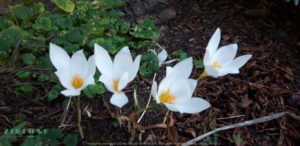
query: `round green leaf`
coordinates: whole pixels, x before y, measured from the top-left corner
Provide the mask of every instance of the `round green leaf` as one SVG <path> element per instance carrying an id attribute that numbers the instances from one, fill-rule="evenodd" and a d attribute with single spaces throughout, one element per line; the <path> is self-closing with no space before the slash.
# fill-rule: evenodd
<path id="1" fill-rule="evenodd" d="M 36 57 L 31 53 L 26 53 L 22 55 L 23 62 L 28 65 L 30 65 L 34 64 L 34 63 L 36 59 Z"/>
<path id="2" fill-rule="evenodd" d="M 19 77 L 21 79 L 25 79 L 31 76 L 31 72 L 27 71 L 20 71 L 16 73 L 17 77 Z"/>
<path id="3" fill-rule="evenodd" d="M 67 146 L 76 146 L 78 141 L 78 135 L 76 134 L 69 134 L 66 136 L 65 137 L 63 141 L 63 143 Z"/>
<path id="4" fill-rule="evenodd" d="M 150 52 L 148 52 L 148 53 L 142 56 L 141 63 L 140 67 L 139 72 L 142 76 L 149 76 L 155 73 L 159 70 L 159 61 L 157 57 L 154 53 Z"/>
<path id="5" fill-rule="evenodd" d="M 70 12 L 70 13 L 74 11 L 75 5 L 73 1 L 69 0 L 52 0 L 52 2 L 53 2 L 61 9 L 66 12 Z"/>
<path id="6" fill-rule="evenodd" d="M 137 38 L 150 39 L 158 38 L 159 36 L 159 32 L 155 25 L 154 25 L 153 21 L 152 21 L 148 19 L 146 20 L 140 24 L 135 27 L 134 28 L 134 29 L 129 33 L 133 36 Z"/>
<path id="7" fill-rule="evenodd" d="M 26 7 L 27 6 L 17 5 L 14 9 L 14 14 L 16 17 L 25 21 L 29 19 L 33 16 L 33 13 L 30 8 Z"/>
<path id="8" fill-rule="evenodd" d="M 61 86 L 57 85 L 56 85 L 53 87 L 52 88 L 48 93 L 48 100 L 51 101 L 57 98 L 59 95 L 62 89 Z"/>

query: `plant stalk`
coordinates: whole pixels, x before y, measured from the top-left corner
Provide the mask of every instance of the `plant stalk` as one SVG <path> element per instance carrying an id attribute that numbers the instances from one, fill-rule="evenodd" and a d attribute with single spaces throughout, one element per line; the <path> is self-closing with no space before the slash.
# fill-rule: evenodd
<path id="1" fill-rule="evenodd" d="M 80 101 L 80 96 L 78 96 L 77 99 L 77 106 L 76 104 L 77 108 L 77 117 L 78 121 L 77 124 L 79 132 L 81 139 L 85 138 L 84 137 L 83 132 L 81 125 L 81 116 Z"/>
<path id="2" fill-rule="evenodd" d="M 200 80 L 208 76 L 207 71 L 205 69 L 202 74 L 201 74 L 197 80 L 199 81 Z"/>

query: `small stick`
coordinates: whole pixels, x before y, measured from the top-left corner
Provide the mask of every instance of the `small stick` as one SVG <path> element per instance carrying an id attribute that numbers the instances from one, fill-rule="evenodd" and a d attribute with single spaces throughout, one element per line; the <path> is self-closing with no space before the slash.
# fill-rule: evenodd
<path id="1" fill-rule="evenodd" d="M 163 124 L 165 124 L 167 120 L 167 118 L 170 112 L 168 109 L 165 115 L 163 120 Z"/>
<path id="2" fill-rule="evenodd" d="M 251 120 L 246 121 L 239 123 L 226 126 L 219 128 L 216 129 L 204 134 L 197 137 L 187 142 L 182 144 L 182 146 L 188 146 L 193 144 L 205 138 L 206 137 L 211 135 L 217 132 L 223 131 L 236 128 L 252 125 L 256 124 L 273 120 L 282 117 L 287 114 L 293 118 L 295 119 L 299 118 L 299 117 L 293 114 L 288 114 L 288 112 L 280 112 L 282 113 L 278 113 L 267 116 L 262 117 Z"/>
<path id="3" fill-rule="evenodd" d="M 151 92 L 150 92 L 148 101 L 146 105 L 146 108 L 141 115 L 137 122 L 138 123 L 141 121 L 147 110 L 147 109 L 149 106 L 151 99 L 152 95 L 151 97 Z M 154 81 L 156 77 L 156 73 L 155 72 L 153 79 L 153 81 Z M 153 83 L 154 82 L 152 82 L 152 83 Z"/>
<path id="4" fill-rule="evenodd" d="M 84 137 L 83 132 L 81 125 L 81 116 L 80 101 L 80 96 L 78 96 L 77 99 L 77 113 L 78 123 L 77 124 L 79 132 L 81 139 L 85 138 Z"/>
<path id="5" fill-rule="evenodd" d="M 243 115 L 235 115 L 237 116 L 225 117 L 221 118 L 217 118 L 217 120 L 223 120 L 237 118 L 245 116 Z"/>
<path id="6" fill-rule="evenodd" d="M 61 118 L 61 123 L 59 127 L 64 124 L 65 120 L 69 107 L 72 97 L 68 97 L 69 99 L 66 107 Z"/>

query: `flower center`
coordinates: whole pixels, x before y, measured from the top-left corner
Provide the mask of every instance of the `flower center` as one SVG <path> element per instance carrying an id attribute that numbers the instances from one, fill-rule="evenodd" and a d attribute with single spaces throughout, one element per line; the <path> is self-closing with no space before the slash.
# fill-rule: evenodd
<path id="1" fill-rule="evenodd" d="M 115 92 L 120 92 L 118 89 L 119 84 L 119 80 L 114 80 L 113 83 L 113 88 Z"/>
<path id="2" fill-rule="evenodd" d="M 216 68 L 214 69 L 218 69 L 222 68 L 222 66 L 216 59 L 211 65 L 211 67 Z"/>
<path id="3" fill-rule="evenodd" d="M 75 74 L 72 78 L 72 86 L 76 89 L 78 89 L 82 87 L 84 81 L 83 78 L 82 79 L 79 75 Z"/>
<path id="4" fill-rule="evenodd" d="M 161 102 L 169 103 L 173 103 L 176 99 L 176 97 L 171 95 L 170 93 L 170 89 L 167 89 L 167 90 L 163 92 L 160 96 L 161 97 L 159 97 Z"/>

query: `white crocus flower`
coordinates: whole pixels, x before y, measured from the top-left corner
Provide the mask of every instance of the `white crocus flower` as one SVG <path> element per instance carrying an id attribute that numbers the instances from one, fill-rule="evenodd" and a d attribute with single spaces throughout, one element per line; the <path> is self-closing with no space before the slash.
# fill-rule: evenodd
<path id="1" fill-rule="evenodd" d="M 82 49 L 74 53 L 70 59 L 70 57 L 65 50 L 58 46 L 54 44 L 50 43 L 50 51 L 49 53 L 50 59 L 57 71 L 55 73 L 59 79 L 60 83 L 67 89 L 60 92 L 64 95 L 69 97 L 76 96 L 80 95 L 81 91 L 82 90 L 86 87 L 91 84 L 94 84 L 94 76 L 96 69 L 94 58 L 92 55 L 87 61 Z"/>
<path id="2" fill-rule="evenodd" d="M 102 47 L 96 44 L 95 45 L 95 51 L 94 49 L 96 65 L 99 70 L 101 73 L 101 75 L 99 79 L 113 95 L 110 100 L 111 104 L 112 104 L 120 108 L 124 106 L 128 101 L 127 97 L 122 91 L 127 85 L 129 83 L 134 79 L 137 74 L 139 67 L 141 58 L 141 54 L 137 56 L 134 61 L 133 61 L 129 48 L 127 47 L 122 48 L 116 55 L 113 62 L 109 55 L 107 51 Z"/>
<path id="3" fill-rule="evenodd" d="M 157 88 L 157 83 L 154 81 L 152 85 L 151 94 L 155 99 L 157 103 L 162 103 L 170 110 L 176 112 L 185 113 L 189 113 L 191 114 L 200 112 L 212 106 L 205 100 L 201 98 L 197 97 L 191 97 L 195 89 L 197 84 L 197 80 L 188 79 L 192 71 L 193 61 L 191 57 L 180 62 L 172 68 L 173 67 L 167 67 L 167 74 L 165 78 L 161 82 Z M 157 90 L 158 87 L 158 91 Z"/>
<path id="4" fill-rule="evenodd" d="M 240 68 L 253 56 L 249 54 L 247 55 L 240 56 L 236 58 L 235 57 L 237 53 L 237 48 L 238 48 L 237 44 L 232 44 L 225 46 L 222 47 L 218 49 L 221 37 L 220 29 L 218 28 L 213 35 L 209 41 L 209 42 L 206 48 L 206 52 L 203 61 L 205 67 L 205 71 L 204 74 L 209 75 L 215 77 L 223 76 L 232 73 L 230 74 L 235 74 L 239 73 L 239 68 Z"/>

